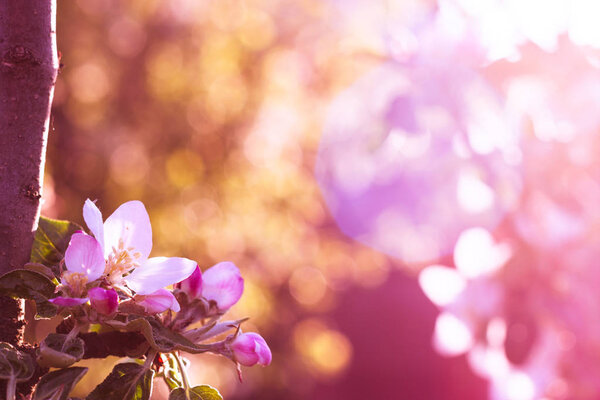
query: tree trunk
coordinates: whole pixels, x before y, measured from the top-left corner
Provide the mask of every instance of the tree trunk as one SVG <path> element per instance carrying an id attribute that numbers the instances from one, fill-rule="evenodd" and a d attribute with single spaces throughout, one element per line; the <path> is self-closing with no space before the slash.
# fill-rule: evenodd
<path id="1" fill-rule="evenodd" d="M 34 232 L 38 222 L 50 109 L 58 67 L 58 60 L 56 48 L 55 20 L 56 6 L 55 0 L 0 0 L 0 275 L 23 266 L 29 259 Z M 18 302 L 3 297 L 0 301 L 0 340 L 14 343 L 20 340 L 19 328 L 23 325 L 14 318 L 22 313 Z"/>

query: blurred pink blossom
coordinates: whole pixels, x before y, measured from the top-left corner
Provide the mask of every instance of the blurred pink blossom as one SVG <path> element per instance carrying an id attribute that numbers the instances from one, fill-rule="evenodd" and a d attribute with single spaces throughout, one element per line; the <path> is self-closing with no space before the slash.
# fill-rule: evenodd
<path id="1" fill-rule="evenodd" d="M 412 65 L 385 64 L 369 73 L 338 97 L 331 105 L 321 141 L 316 168 L 317 179 L 330 209 L 340 227 L 346 234 L 407 263 L 429 262 L 449 253 L 459 234 L 466 228 L 477 225 L 492 230 L 507 212 L 514 208 L 521 189 L 521 178 L 515 164 L 519 153 L 517 135 L 508 125 L 501 98 L 483 78 L 454 59 L 430 59 L 424 57 Z"/>
<path id="2" fill-rule="evenodd" d="M 363 76 L 333 100 L 325 121 L 315 172 L 332 216 L 345 234 L 411 265 L 432 264 L 419 274 L 419 283 L 429 299 L 441 309 L 433 333 L 434 348 L 446 355 L 466 354 L 473 371 L 490 380 L 490 397 L 497 400 L 558 399 L 596 399 L 599 394 L 600 305 L 597 290 L 600 280 L 597 258 L 600 247 L 600 162 L 600 80 L 599 67 L 600 31 L 595 20 L 600 8 L 596 1 L 580 0 L 438 0 L 436 7 L 428 8 L 391 30 L 383 23 L 387 60 Z"/>

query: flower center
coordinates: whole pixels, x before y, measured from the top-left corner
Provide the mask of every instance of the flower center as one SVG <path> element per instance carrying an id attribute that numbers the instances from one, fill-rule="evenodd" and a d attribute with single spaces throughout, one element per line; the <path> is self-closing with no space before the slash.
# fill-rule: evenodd
<path id="1" fill-rule="evenodd" d="M 122 281 L 122 277 L 128 274 L 141 264 L 137 261 L 142 257 L 141 253 L 135 251 L 134 247 L 125 247 L 123 239 L 119 239 L 118 247 L 113 246 L 112 251 L 108 256 L 104 273 L 110 283 L 114 284 L 118 284 Z"/>
<path id="2" fill-rule="evenodd" d="M 75 272 L 65 272 L 62 277 L 63 282 L 62 283 L 68 287 L 70 291 L 72 296 L 77 297 L 83 294 L 85 289 L 85 285 L 87 284 L 88 280 L 87 275 L 83 273 Z"/>

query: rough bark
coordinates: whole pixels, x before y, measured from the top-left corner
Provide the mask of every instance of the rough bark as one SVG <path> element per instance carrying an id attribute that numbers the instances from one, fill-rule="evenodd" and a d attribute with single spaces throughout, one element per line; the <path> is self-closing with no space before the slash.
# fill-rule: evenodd
<path id="1" fill-rule="evenodd" d="M 0 275 L 19 267 L 28 261 L 34 233 L 38 222 L 50 109 L 58 67 L 55 27 L 55 0 L 0 0 Z M 22 324 L 13 316 L 21 313 L 18 301 L 2 298 L 2 337 L 21 337 L 18 332 Z"/>

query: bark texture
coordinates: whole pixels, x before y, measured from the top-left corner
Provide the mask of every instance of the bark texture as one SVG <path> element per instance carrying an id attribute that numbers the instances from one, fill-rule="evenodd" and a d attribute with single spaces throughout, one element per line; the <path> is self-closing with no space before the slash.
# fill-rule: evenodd
<path id="1" fill-rule="evenodd" d="M 38 222 L 50 109 L 58 67 L 55 27 L 55 0 L 0 0 L 0 275 L 20 267 L 29 260 L 33 236 Z M 9 299 L 1 299 L 2 338 L 21 337 L 18 331 L 22 324 L 13 317 L 20 314 L 19 302 Z M 14 325 L 4 320 L 15 320 Z"/>

